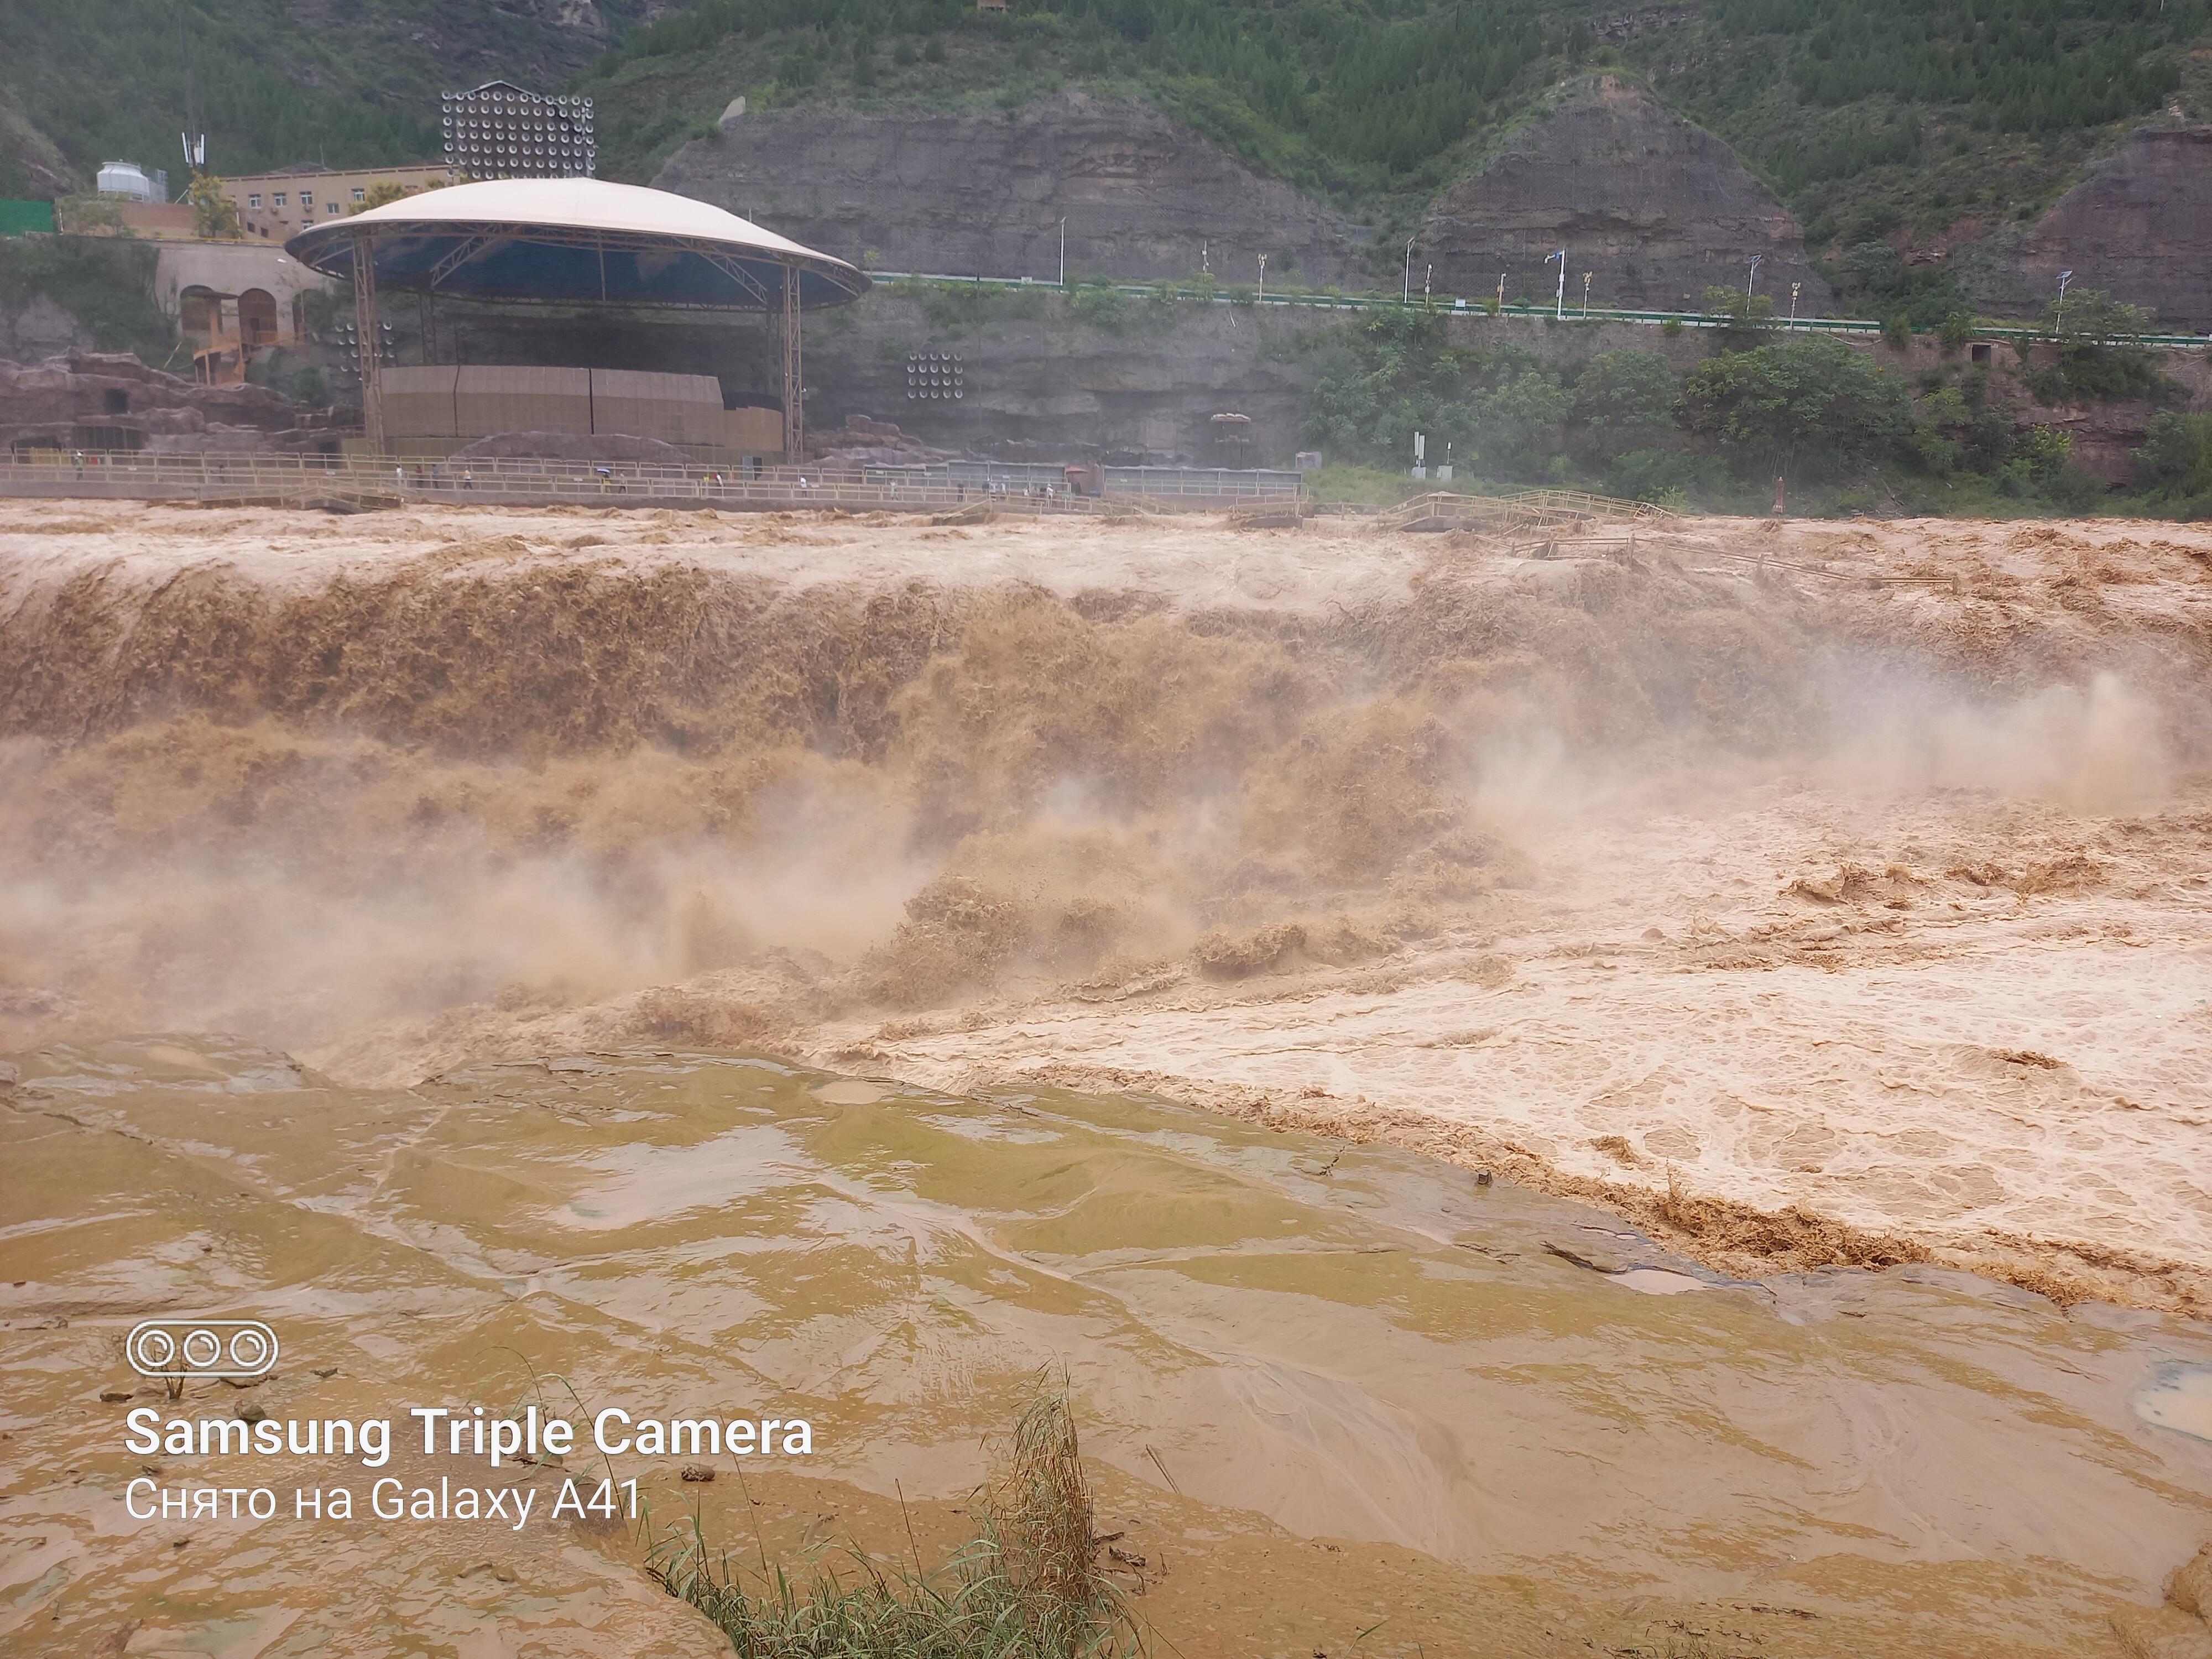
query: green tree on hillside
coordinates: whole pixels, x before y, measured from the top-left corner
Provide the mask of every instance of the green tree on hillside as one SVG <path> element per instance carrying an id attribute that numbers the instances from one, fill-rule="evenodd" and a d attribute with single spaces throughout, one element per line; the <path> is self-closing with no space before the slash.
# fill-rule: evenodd
<path id="1" fill-rule="evenodd" d="M 1598 355 L 1586 364 L 1575 382 L 1572 414 L 1585 433 L 1584 447 L 1599 459 L 1650 446 L 1656 437 L 1674 430 L 1680 381 L 1668 360 L 1656 353 L 1624 349 Z"/>
<path id="2" fill-rule="evenodd" d="M 173 320 L 163 313 L 153 295 L 158 251 L 151 243 L 127 240 L 60 236 L 0 238 L 0 312 L 20 312 L 41 295 L 70 314 L 90 333 L 97 349 L 133 352 L 157 368 L 173 362 L 178 338 Z"/>
<path id="3" fill-rule="evenodd" d="M 1911 424 L 1909 393 L 1902 380 L 1842 340 L 1818 337 L 1780 342 L 1747 352 L 1725 353 L 1698 366 L 1687 379 L 1682 401 L 1684 423 L 1692 431 L 1711 438 L 1741 465 L 1760 466 L 1793 476 L 1802 462 L 1807 471 L 1834 473 L 1876 458 L 1909 434 Z"/>
<path id="4" fill-rule="evenodd" d="M 350 209 L 351 213 L 356 214 L 389 204 L 422 192 L 447 187 L 447 180 L 431 179 L 416 186 L 406 186 L 391 179 L 382 179 L 368 185 L 363 201 Z"/>
<path id="5" fill-rule="evenodd" d="M 2154 497 L 2179 505 L 2185 517 L 2212 517 L 2212 414 L 2182 415 L 2168 411 L 2154 415 L 2146 428 L 2144 445 L 2135 453 L 2139 478 Z"/>
<path id="6" fill-rule="evenodd" d="M 1573 401 L 1555 372 L 1519 347 L 1455 347 L 1442 316 L 1389 311 L 1325 334 L 1317 349 L 1322 365 L 1308 404 L 1307 434 L 1328 450 L 1396 467 L 1411 462 L 1413 434 L 1427 434 L 1431 459 L 1440 459 L 1454 443 L 1460 463 L 1471 465 L 1479 454 L 1485 471 L 1503 478 L 1535 476 L 1559 450 L 1562 424 L 1572 411 Z"/>
<path id="7" fill-rule="evenodd" d="M 1911 327 L 1940 327 L 1951 315 L 1972 309 L 1967 296 L 1950 265 L 1938 262 L 1910 263 L 1888 242 L 1871 240 L 1854 246 L 1837 261 L 1821 267 L 1835 288 L 1847 315 L 1887 318 L 1902 315 Z"/>
<path id="8" fill-rule="evenodd" d="M 224 191 L 222 179 L 205 172 L 195 172 L 183 199 L 193 207 L 195 234 L 204 239 L 239 239 L 243 234 L 238 207 Z"/>
<path id="9" fill-rule="evenodd" d="M 2069 289 L 2063 305 L 2055 299 L 2043 312 L 2039 325 L 2055 349 L 2051 361 L 2030 369 L 2024 378 L 2039 399 L 2052 406 L 2076 405 L 2122 398 L 2161 398 L 2173 391 L 2147 351 L 2134 342 L 2149 329 L 2149 313 L 2141 307 L 2118 302 L 2100 289 L 2077 288 Z"/>
<path id="10" fill-rule="evenodd" d="M 1442 319 L 1413 313 L 1383 312 L 1337 331 L 1322 344 L 1321 369 L 1308 404 L 1307 434 L 1326 449 L 1395 464 L 1410 461 L 1412 435 L 1417 431 L 1437 433 L 1465 425 L 1459 405 L 1468 389 L 1468 377 L 1483 362 L 1481 353 L 1453 349 Z"/>
<path id="11" fill-rule="evenodd" d="M 2130 342 L 2149 331 L 2151 317 L 2145 308 L 2117 301 L 2105 291 L 2077 285 L 2069 289 L 2062 301 L 2055 299 L 2045 307 L 2039 323 L 2046 337 L 2065 345 L 2093 345 Z"/>
<path id="12" fill-rule="evenodd" d="M 1471 431 L 1486 470 L 1501 477 L 1531 477 L 1559 448 L 1561 426 L 1572 410 L 1572 399 L 1554 373 L 1530 367 L 1476 392 L 1465 402 L 1460 430 Z"/>
<path id="13" fill-rule="evenodd" d="M 1720 337 L 1729 349 L 1746 349 L 1754 345 L 1773 328 L 1773 301 L 1771 296 L 1738 290 L 1731 287 L 1708 286 L 1704 291 L 1702 310 L 1705 316 L 1723 319 Z"/>

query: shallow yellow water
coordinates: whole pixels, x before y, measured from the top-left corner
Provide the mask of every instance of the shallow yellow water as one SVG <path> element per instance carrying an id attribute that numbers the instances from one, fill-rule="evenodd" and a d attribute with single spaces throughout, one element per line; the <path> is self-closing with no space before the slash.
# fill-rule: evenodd
<path id="1" fill-rule="evenodd" d="M 592 1515 L 550 1519 L 559 1470 L 422 1452 L 407 1409 L 532 1401 L 568 1416 L 807 1419 L 811 1456 L 721 1456 L 714 1486 L 679 1486 L 680 1457 L 571 1455 L 569 1469 L 636 1480 L 663 1522 L 693 1494 L 735 1539 L 758 1507 L 783 1545 L 894 1526 L 901 1497 L 946 1531 L 987 1464 L 982 1445 L 1040 1371 L 1065 1370 L 1109 1504 L 1158 1534 L 1146 1606 L 1186 1651 L 1269 1653 L 1395 1617 L 1361 1651 L 1413 1653 L 1421 1619 L 1522 1618 L 1513 1652 L 1673 1607 L 1752 1622 L 1748 1652 L 1902 1651 L 2118 1653 L 2106 1621 L 2212 1533 L 2212 1442 L 2201 1437 L 2212 1333 L 2164 1316 L 2048 1302 L 1933 1268 L 1733 1283 L 1662 1254 L 1607 1216 L 1391 1151 L 1347 1149 L 1133 1098 L 1031 1093 L 963 1100 L 726 1055 L 614 1054 L 460 1069 L 412 1090 L 342 1090 L 260 1048 L 173 1037 L 25 1054 L 4 1117 L 0 1640 L 22 1651 L 494 1653 L 524 1632 L 544 1652 L 713 1652 L 713 1634 L 635 1572 L 634 1527 Z M 231 1416 L 245 1401 L 276 1419 L 389 1417 L 402 1431 L 392 1463 L 129 1452 L 125 1413 Z M 276 1376 L 249 1391 L 198 1382 L 176 1407 L 123 1364 L 123 1334 L 155 1313 L 265 1319 L 285 1346 Z M 538 1491 L 531 1522 L 301 1519 L 295 1488 L 437 1480 Z M 140 1475 L 167 1489 L 270 1487 L 284 1502 L 275 1517 L 132 1519 L 125 1486 Z"/>

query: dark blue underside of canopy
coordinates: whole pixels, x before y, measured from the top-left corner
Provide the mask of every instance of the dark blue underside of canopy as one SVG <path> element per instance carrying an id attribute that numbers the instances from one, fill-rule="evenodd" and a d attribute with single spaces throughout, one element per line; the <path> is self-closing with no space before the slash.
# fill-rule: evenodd
<path id="1" fill-rule="evenodd" d="M 433 273 L 481 233 L 490 239 L 436 279 L 434 292 L 453 296 L 562 302 L 758 308 L 781 306 L 785 264 L 774 259 L 727 249 L 714 261 L 684 246 L 580 245 L 530 240 L 492 233 L 441 232 L 434 234 L 392 233 L 374 238 L 374 264 L 379 288 L 416 289 L 430 287 Z M 856 297 L 852 286 L 801 264 L 800 303 L 808 307 L 841 304 Z M 312 263 L 332 273 L 350 276 L 352 253 L 349 241 L 339 248 L 312 248 Z M 757 291 L 738 281 L 724 265 L 742 269 L 758 287 Z"/>

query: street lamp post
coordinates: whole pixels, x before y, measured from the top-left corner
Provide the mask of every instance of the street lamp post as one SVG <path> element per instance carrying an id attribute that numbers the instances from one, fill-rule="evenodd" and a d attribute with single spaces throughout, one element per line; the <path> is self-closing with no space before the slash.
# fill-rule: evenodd
<path id="1" fill-rule="evenodd" d="M 1564 289 L 1566 268 L 1565 261 L 1566 251 L 1563 248 L 1547 257 L 1546 264 L 1556 259 L 1560 266 L 1557 292 L 1555 299 L 1555 319 L 1564 320 Z"/>
<path id="2" fill-rule="evenodd" d="M 1258 255 L 1259 280 L 1258 284 L 1258 301 L 1264 303 L 1264 288 L 1267 256 L 1264 252 Z"/>
<path id="3" fill-rule="evenodd" d="M 1415 237 L 1408 240 L 1404 250 L 1404 276 L 1401 295 L 1401 304 L 1410 304 L 1410 252 L 1419 238 Z"/>
<path id="4" fill-rule="evenodd" d="M 1764 257 L 1761 253 L 1749 256 L 1746 292 L 1748 298 L 1752 294 L 1757 270 Z"/>
<path id="5" fill-rule="evenodd" d="M 2074 273 L 2069 269 L 2059 273 L 2057 300 L 2056 316 L 2056 326 L 2057 331 L 2063 333 L 2063 310 L 2066 288 Z"/>
<path id="6" fill-rule="evenodd" d="M 1063 216 L 1060 221 L 1059 275 L 1059 286 L 1064 289 L 1066 285 L 1066 219 Z"/>
<path id="7" fill-rule="evenodd" d="M 1594 271 L 1585 271 L 1583 277 L 1583 315 L 1586 319 L 1589 314 L 1590 289 L 1594 276 Z"/>
<path id="8" fill-rule="evenodd" d="M 1792 282 L 1790 291 L 1791 299 L 1790 318 L 1790 325 L 1794 328 L 1796 317 L 1799 295 L 1802 285 L 1802 282 Z"/>

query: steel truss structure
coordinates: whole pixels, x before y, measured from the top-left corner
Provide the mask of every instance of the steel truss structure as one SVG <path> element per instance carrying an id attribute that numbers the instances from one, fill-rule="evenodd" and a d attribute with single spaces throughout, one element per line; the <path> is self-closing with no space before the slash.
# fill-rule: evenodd
<path id="1" fill-rule="evenodd" d="M 804 453 L 803 313 L 808 307 L 849 302 L 872 287 L 869 276 L 844 262 L 803 247 L 696 203 L 634 191 L 630 198 L 657 198 L 677 223 L 711 216 L 732 227 L 727 238 L 632 227 L 532 220 L 524 215 L 483 216 L 410 212 L 415 198 L 308 231 L 288 244 L 288 252 L 319 271 L 353 280 L 356 329 L 363 340 L 375 340 L 380 292 L 415 292 L 422 308 L 426 342 L 435 340 L 435 302 L 441 297 L 536 307 L 606 306 L 667 313 L 757 313 L 778 337 L 787 456 Z M 379 365 L 363 356 L 364 433 L 373 451 L 384 453 L 386 439 Z M 435 206 L 455 205 L 461 191 L 509 188 L 495 183 L 436 192 Z M 640 210 L 633 199 L 610 202 L 610 217 Z M 595 181 L 567 180 L 592 191 L 629 191 Z"/>

